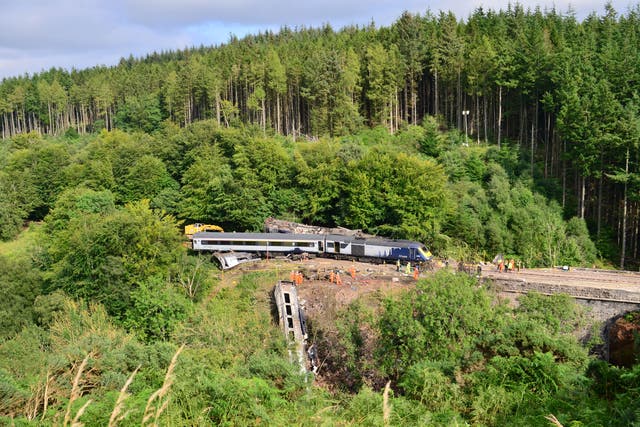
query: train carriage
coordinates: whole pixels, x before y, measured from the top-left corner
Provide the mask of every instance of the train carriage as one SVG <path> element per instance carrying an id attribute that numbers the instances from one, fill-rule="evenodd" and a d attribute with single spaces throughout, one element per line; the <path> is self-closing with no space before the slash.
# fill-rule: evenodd
<path id="1" fill-rule="evenodd" d="M 238 252 L 251 252 L 266 256 L 270 254 L 279 255 L 284 255 L 294 253 L 301 253 L 318 254 L 321 243 L 316 235 L 304 234 L 257 233 L 202 232 L 193 234 L 192 249 L 196 251 L 225 252 L 233 251 Z"/>
<path id="2" fill-rule="evenodd" d="M 203 232 L 194 234 L 192 245 L 193 250 L 198 251 L 223 252 L 244 252 L 257 253 L 262 256 L 277 255 L 299 254 L 303 253 L 340 259 L 354 259 L 375 262 L 396 261 L 398 260 L 419 263 L 431 260 L 431 254 L 424 245 L 418 242 L 403 240 L 395 240 L 380 238 L 365 238 L 350 236 L 327 234 L 246 233 Z"/>

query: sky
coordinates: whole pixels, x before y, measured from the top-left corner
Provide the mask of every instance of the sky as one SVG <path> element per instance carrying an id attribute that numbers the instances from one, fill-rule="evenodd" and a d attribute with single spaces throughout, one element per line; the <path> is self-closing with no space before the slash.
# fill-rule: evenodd
<path id="1" fill-rule="evenodd" d="M 247 0 L 0 0 L 0 78 L 36 73 L 55 67 L 67 69 L 82 69 L 102 65 L 116 65 L 121 57 L 143 57 L 148 53 L 182 49 L 189 47 L 218 45 L 227 42 L 232 34 L 239 37 L 269 30 L 275 32 L 285 26 L 293 29 L 303 27 L 317 27 L 328 23 L 336 30 L 349 25 L 367 25 L 372 22 L 378 27 L 392 25 L 404 11 L 423 15 L 427 12 L 451 11 L 460 19 L 465 19 L 478 7 L 497 11 L 508 7 L 508 0 Z M 606 0 L 563 0 L 549 1 L 519 0 L 519 4 L 526 8 L 554 9 L 564 14 L 571 10 L 579 20 L 593 12 L 602 15 Z M 639 0 L 612 0 L 612 5 L 618 13 L 625 13 Z"/>

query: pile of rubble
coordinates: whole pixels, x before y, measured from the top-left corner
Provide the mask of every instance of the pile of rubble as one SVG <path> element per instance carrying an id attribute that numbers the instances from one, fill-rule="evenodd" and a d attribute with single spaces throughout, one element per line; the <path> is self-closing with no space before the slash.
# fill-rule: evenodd
<path id="1" fill-rule="evenodd" d="M 376 236 L 364 233 L 360 230 L 352 230 L 342 227 L 336 227 L 334 228 L 309 225 L 282 220 L 269 217 L 265 220 L 264 229 L 265 232 L 274 233 L 310 234 L 331 234 L 361 237 L 374 237 Z"/>

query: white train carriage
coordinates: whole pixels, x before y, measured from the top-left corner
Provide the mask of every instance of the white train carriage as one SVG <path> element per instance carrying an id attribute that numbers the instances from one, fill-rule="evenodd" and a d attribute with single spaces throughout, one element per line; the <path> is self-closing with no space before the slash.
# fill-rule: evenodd
<path id="1" fill-rule="evenodd" d="M 263 256 L 295 254 L 303 253 L 314 254 L 321 253 L 323 245 L 322 236 L 307 234 L 254 233 L 204 232 L 193 234 L 192 249 L 196 251 L 225 252 L 246 252 L 257 253 Z"/>
<path id="2" fill-rule="evenodd" d="M 262 257 L 303 253 L 341 259 L 354 259 L 373 262 L 397 261 L 398 260 L 422 263 L 430 260 L 432 256 L 426 247 L 418 242 L 403 240 L 395 240 L 380 238 L 362 238 L 342 235 L 258 233 L 201 232 L 193 235 L 192 249 L 196 251 L 206 251 L 216 253 L 237 253 L 258 254 Z"/>

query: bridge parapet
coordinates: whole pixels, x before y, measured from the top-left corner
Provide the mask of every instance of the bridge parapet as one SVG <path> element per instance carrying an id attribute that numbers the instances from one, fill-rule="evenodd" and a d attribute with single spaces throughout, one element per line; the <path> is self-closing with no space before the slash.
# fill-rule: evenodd
<path id="1" fill-rule="evenodd" d="M 566 294 L 575 298 L 577 302 L 591 308 L 591 317 L 598 321 L 607 321 L 616 316 L 632 311 L 640 310 L 640 273 L 636 272 L 616 271 L 608 271 L 589 269 L 573 269 L 568 271 L 559 269 L 530 269 L 525 271 L 504 273 L 488 271 L 483 274 L 482 281 L 492 281 L 499 291 L 507 293 L 525 294 L 529 292 L 537 292 L 543 294 Z"/>
<path id="2" fill-rule="evenodd" d="M 567 294 L 579 299 L 632 303 L 640 304 L 640 289 L 633 291 L 622 289 L 584 287 L 572 285 L 566 285 L 555 283 L 547 283 L 536 281 L 529 281 L 523 278 L 503 278 L 484 276 L 485 280 L 489 279 L 499 286 L 500 290 L 504 292 L 527 293 L 533 291 L 544 294 Z"/>

